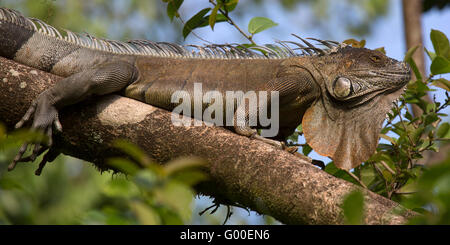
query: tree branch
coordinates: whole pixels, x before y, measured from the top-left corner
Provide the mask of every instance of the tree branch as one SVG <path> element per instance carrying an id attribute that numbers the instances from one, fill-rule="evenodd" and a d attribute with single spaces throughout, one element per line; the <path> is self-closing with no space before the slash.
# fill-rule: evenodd
<path id="1" fill-rule="evenodd" d="M 341 179 L 336 178 L 315 167 L 310 163 L 284 151 L 278 150 L 267 144 L 238 135 L 220 127 L 195 126 L 187 127 L 176 127 L 172 125 L 170 112 L 130 99 L 116 95 L 109 95 L 63 109 L 60 116 L 64 133 L 55 135 L 55 144 L 63 153 L 89 161 L 104 169 L 104 159 L 118 154 L 110 145 L 115 139 L 124 138 L 140 146 L 155 160 L 162 163 L 177 157 L 195 155 L 205 159 L 210 163 L 206 169 L 212 178 L 209 182 L 198 187 L 200 192 L 228 202 L 241 204 L 263 214 L 269 214 L 286 224 L 340 224 L 344 223 L 340 206 L 344 196 L 351 191 L 357 189 L 362 190 L 365 196 L 366 217 L 364 221 L 368 224 L 402 224 L 415 213 L 400 207 L 397 203 L 358 187 Z M 58 81 L 59 77 L 18 64 L 0 57 L 0 120 L 10 128 L 19 120 L 31 102 L 40 92 Z M 402 209 L 401 214 L 392 211 Z"/>

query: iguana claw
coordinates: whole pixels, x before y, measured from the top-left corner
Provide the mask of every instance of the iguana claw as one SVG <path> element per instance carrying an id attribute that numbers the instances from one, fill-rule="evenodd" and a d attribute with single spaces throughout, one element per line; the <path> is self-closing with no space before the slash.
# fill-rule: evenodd
<path id="1" fill-rule="evenodd" d="M 57 131 L 61 132 L 62 128 L 56 108 L 48 105 L 46 96 L 42 94 L 37 99 L 33 101 L 31 105 L 20 121 L 15 126 L 16 129 L 20 128 L 33 117 L 34 118 L 31 130 L 40 132 L 44 132 L 48 140 L 46 145 L 42 145 L 42 142 L 32 143 L 27 142 L 22 145 L 14 159 L 8 167 L 8 171 L 13 170 L 19 162 L 32 162 L 40 155 L 48 149 L 50 149 L 40 163 L 38 168 L 35 173 L 37 175 L 41 175 L 40 174 L 47 161 L 52 161 L 60 154 L 54 154 L 57 152 L 51 148 L 53 144 L 53 139 L 52 141 L 53 133 L 52 128 L 54 127 Z M 24 157 L 25 152 L 30 144 L 34 144 L 33 152 L 30 156 Z"/>

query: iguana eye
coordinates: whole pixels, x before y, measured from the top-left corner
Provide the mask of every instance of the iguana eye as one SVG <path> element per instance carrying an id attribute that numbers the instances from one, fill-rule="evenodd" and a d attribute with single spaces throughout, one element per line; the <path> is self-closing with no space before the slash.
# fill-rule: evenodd
<path id="1" fill-rule="evenodd" d="M 337 98 L 344 98 L 350 95 L 351 89 L 351 81 L 347 78 L 343 77 L 339 77 L 335 82 L 333 88 L 334 93 Z"/>
<path id="2" fill-rule="evenodd" d="M 379 56 L 373 55 L 369 58 L 374 62 L 379 62 L 381 59 Z"/>

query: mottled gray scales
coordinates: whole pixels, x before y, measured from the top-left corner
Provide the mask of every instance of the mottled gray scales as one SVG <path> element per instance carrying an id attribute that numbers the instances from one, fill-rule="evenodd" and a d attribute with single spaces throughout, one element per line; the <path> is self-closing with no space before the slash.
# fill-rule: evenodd
<path id="1" fill-rule="evenodd" d="M 51 71 L 54 65 L 66 56 L 80 48 L 76 45 L 70 44 L 62 40 L 57 39 L 38 32 L 35 32 L 21 48 L 16 54 L 15 59 L 20 62 L 34 67 L 41 70 L 47 71 Z"/>

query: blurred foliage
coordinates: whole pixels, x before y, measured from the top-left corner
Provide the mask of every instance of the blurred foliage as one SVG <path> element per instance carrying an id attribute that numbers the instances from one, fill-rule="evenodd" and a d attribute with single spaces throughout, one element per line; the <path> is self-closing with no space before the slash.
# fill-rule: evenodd
<path id="1" fill-rule="evenodd" d="M 320 0 L 282 0 L 281 3 L 286 10 L 295 10 L 297 5 L 311 8 L 313 12 L 312 20 L 313 20 L 315 24 L 325 29 L 330 25 L 330 17 L 336 17 L 342 24 L 342 28 L 346 28 L 351 35 L 362 36 L 369 34 L 374 22 L 381 17 L 386 16 L 388 12 L 389 0 L 346 0 L 342 1 Z M 347 10 L 345 11 L 339 11 L 340 8 Z M 338 8 L 335 6 L 341 6 Z"/>
<path id="2" fill-rule="evenodd" d="M 81 1 L 77 0 L 0 0 L 0 5 L 6 7 L 18 10 L 27 16 L 32 16 L 40 19 L 58 28 L 62 28 L 81 33 L 86 32 L 98 37 L 102 37 L 110 39 L 126 40 L 131 39 L 150 39 L 156 41 L 168 41 L 181 42 L 182 40 L 178 33 L 181 28 L 181 24 L 168 22 L 166 14 L 163 10 L 166 7 L 162 1 L 122 0 L 118 1 L 104 0 Z"/>
<path id="3" fill-rule="evenodd" d="M 28 163 L 19 164 L 13 172 L 6 172 L 7 166 L 13 157 L 21 143 L 26 139 L 31 137 L 35 137 L 35 133 L 23 130 L 10 134 L 6 136 L 5 128 L 0 124 L 0 224 L 80 224 L 79 218 L 99 200 L 101 193 L 100 187 L 107 182 L 106 175 L 100 175 L 92 168 L 87 168 L 80 165 L 81 161 L 73 158 L 57 158 L 53 163 L 48 165 L 41 177 L 37 178 L 31 168 L 36 165 Z M 35 161 L 40 161 L 42 157 Z"/>
<path id="4" fill-rule="evenodd" d="M 446 0 L 423 0 L 423 12 L 425 12 L 429 11 L 434 8 L 440 9 L 441 10 L 447 7 L 450 7 L 450 1 Z"/>
<path id="5" fill-rule="evenodd" d="M 21 142 L 30 137 L 36 137 L 35 133 L 22 131 L 18 134 L 14 133 L 7 136 L 4 127 L 0 124 L 0 224 L 181 224 L 190 223 L 192 218 L 194 190 L 190 187 L 206 179 L 206 175 L 198 168 L 205 163 L 198 159 L 180 159 L 169 162 L 163 166 L 153 163 L 149 159 L 139 148 L 123 141 L 117 141 L 116 147 L 129 155 L 131 160 L 123 158 L 110 159 L 108 164 L 122 172 L 113 176 L 109 173 L 100 174 L 92 167 L 82 166 L 80 160 L 67 157 L 60 157 L 47 167 L 41 177 L 36 177 L 30 169 L 31 165 L 21 164 L 11 173 L 5 172 L 7 165 Z M 136 163 L 144 168 L 137 168 Z"/>
<path id="6" fill-rule="evenodd" d="M 192 217 L 194 191 L 191 187 L 201 181 L 206 180 L 206 174 L 199 168 L 207 163 L 199 159 L 189 158 L 174 160 L 162 165 L 153 162 L 137 147 L 125 141 L 117 141 L 115 145 L 116 147 L 129 155 L 131 159 L 119 158 L 114 158 L 109 160 L 109 165 L 127 175 L 127 179 L 112 179 L 103 191 L 112 203 L 108 205 L 104 205 L 101 211 L 97 210 L 91 212 L 89 219 L 91 222 L 95 220 L 112 224 L 182 224 L 189 223 Z M 114 218 L 112 222 L 106 222 L 112 217 Z M 144 166 L 143 170 L 136 166 Z"/>
<path id="7" fill-rule="evenodd" d="M 351 225 L 359 225 L 363 224 L 364 218 L 364 197 L 361 191 L 359 191 L 355 190 L 347 195 L 348 196 L 345 196 L 343 201 L 342 206 L 345 222 L 346 224 Z"/>

